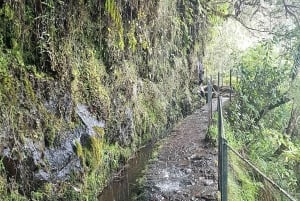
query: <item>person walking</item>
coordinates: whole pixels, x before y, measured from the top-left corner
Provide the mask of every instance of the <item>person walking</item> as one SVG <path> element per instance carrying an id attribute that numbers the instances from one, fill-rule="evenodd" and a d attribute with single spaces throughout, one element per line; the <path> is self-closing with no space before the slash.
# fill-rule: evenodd
<path id="1" fill-rule="evenodd" d="M 204 79 L 204 69 L 203 65 L 199 60 L 197 63 L 198 76 L 199 80 L 199 85 L 200 87 L 203 83 Z"/>
<path id="2" fill-rule="evenodd" d="M 196 66 L 197 64 L 198 78 L 199 82 L 200 94 L 200 98 L 203 97 L 205 97 L 205 93 L 202 84 L 203 86 L 204 78 L 204 68 L 202 63 L 198 60 Z"/>

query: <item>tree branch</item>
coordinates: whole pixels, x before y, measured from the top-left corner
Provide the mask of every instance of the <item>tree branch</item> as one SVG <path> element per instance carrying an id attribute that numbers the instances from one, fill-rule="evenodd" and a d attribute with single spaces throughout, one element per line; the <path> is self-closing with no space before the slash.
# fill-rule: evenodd
<path id="1" fill-rule="evenodd" d="M 291 137 L 292 141 L 295 137 L 295 134 L 298 132 L 294 132 L 297 130 L 297 125 L 299 117 L 299 115 L 300 111 L 298 109 L 296 105 L 295 107 L 295 103 L 294 103 L 292 108 L 290 117 L 287 128 L 285 130 L 284 135 L 292 136 Z M 286 145 L 282 143 L 274 153 L 274 156 L 277 157 L 280 155 L 287 149 Z"/>
<path id="2" fill-rule="evenodd" d="M 259 112 L 259 116 L 253 121 L 256 123 L 258 123 L 267 112 L 274 109 L 291 101 L 291 99 L 286 95 L 288 94 L 284 94 L 277 102 L 273 103 L 272 103 L 268 105 L 263 109 Z"/>
<path id="3" fill-rule="evenodd" d="M 273 35 L 285 36 L 287 34 L 285 33 L 281 33 L 281 34 L 273 32 L 272 30 L 262 27 L 252 27 L 238 18 L 242 11 L 242 5 L 250 6 L 254 8 L 256 10 L 251 14 L 251 18 L 253 18 L 254 17 L 256 13 L 260 12 L 262 15 L 265 9 L 266 12 L 269 8 L 267 7 L 262 6 L 259 0 L 250 1 L 242 0 L 238 0 L 234 5 L 235 13 L 236 11 L 235 15 L 231 15 L 226 17 L 231 17 L 237 21 L 244 27 L 249 30 L 263 33 L 267 33 Z M 297 3 L 296 5 L 292 4 L 288 4 L 286 0 L 282 0 L 283 8 L 281 11 L 284 16 L 284 11 L 285 11 L 285 16 L 289 16 L 294 20 L 297 27 L 300 28 L 300 20 L 298 16 L 298 12 L 294 10 L 300 9 L 300 7 Z M 278 17 L 272 15 L 272 19 L 274 19 L 278 18 Z M 283 17 L 283 16 L 279 16 L 279 17 Z"/>
<path id="4" fill-rule="evenodd" d="M 240 19 L 236 18 L 238 17 L 232 16 L 230 17 L 232 17 L 244 27 L 249 30 L 254 31 L 260 32 L 263 33 L 268 33 L 274 35 L 275 33 L 269 30 L 266 30 L 254 28 L 247 25 Z"/>
<path id="5" fill-rule="evenodd" d="M 290 10 L 291 5 L 288 5 L 286 1 L 287 0 L 282 0 L 283 2 L 283 3 L 286 13 L 287 14 L 291 15 L 293 17 L 297 24 L 298 28 L 300 27 L 300 23 L 298 18 L 296 14 Z"/>

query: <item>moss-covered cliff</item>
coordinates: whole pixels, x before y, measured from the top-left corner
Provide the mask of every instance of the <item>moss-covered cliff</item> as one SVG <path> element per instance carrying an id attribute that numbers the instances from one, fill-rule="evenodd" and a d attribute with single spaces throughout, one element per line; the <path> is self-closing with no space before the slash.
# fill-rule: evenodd
<path id="1" fill-rule="evenodd" d="M 96 199 L 108 178 L 109 174 L 135 150 L 144 143 L 162 134 L 180 118 L 193 110 L 196 94 L 192 93 L 197 77 L 194 65 L 195 58 L 203 54 L 209 11 L 205 1 L 167 0 L 142 1 L 138 0 L 107 0 L 95 1 L 91 0 L 65 1 L 44 0 L 9 1 L 1 0 L 0 5 L 0 152 L 0 200 L 53 200 L 66 199 L 71 200 Z"/>

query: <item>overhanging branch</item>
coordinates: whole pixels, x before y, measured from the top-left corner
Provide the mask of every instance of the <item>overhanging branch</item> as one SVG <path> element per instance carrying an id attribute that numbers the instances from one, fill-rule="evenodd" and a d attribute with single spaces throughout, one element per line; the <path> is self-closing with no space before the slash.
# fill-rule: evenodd
<path id="1" fill-rule="evenodd" d="M 259 116 L 254 120 L 256 124 L 257 123 L 258 123 L 267 112 L 272 110 L 291 101 L 291 98 L 288 97 L 287 94 L 284 94 L 277 102 L 273 103 L 270 104 L 265 107 L 259 112 Z"/>
<path id="2" fill-rule="evenodd" d="M 287 4 L 286 0 L 283 0 L 283 4 L 287 15 L 291 15 L 294 19 L 296 22 L 298 27 L 300 27 L 300 23 L 298 18 L 296 14 L 290 9 L 296 6 Z"/>
<path id="3" fill-rule="evenodd" d="M 232 17 L 244 27 L 249 30 L 254 31 L 260 32 L 263 33 L 275 34 L 275 33 L 269 30 L 259 29 L 251 27 L 247 25 L 240 19 L 234 16 L 230 16 Z"/>

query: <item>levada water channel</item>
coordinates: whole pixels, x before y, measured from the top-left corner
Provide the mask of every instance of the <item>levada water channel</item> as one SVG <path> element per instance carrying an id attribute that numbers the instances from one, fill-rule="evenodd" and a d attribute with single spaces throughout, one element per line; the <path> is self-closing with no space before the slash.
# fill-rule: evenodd
<path id="1" fill-rule="evenodd" d="M 120 171 L 120 174 L 112 180 L 110 184 L 106 187 L 102 193 L 98 198 L 99 201 L 124 201 L 141 200 L 141 187 L 138 181 L 138 179 L 143 177 L 144 172 L 142 171 L 145 169 L 146 165 L 151 157 L 154 145 L 150 144 L 140 149 L 136 154 L 135 157 L 130 159 L 124 169 Z"/>

